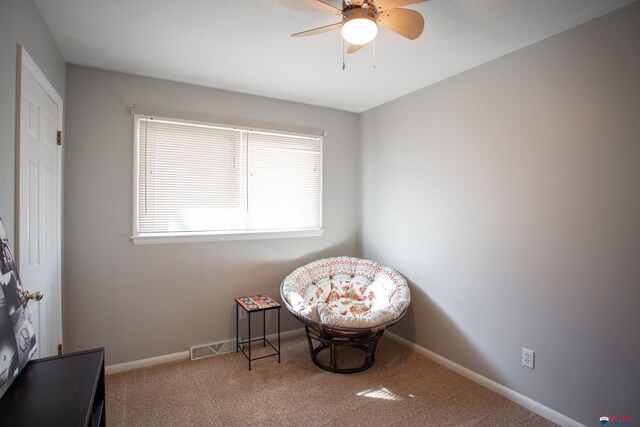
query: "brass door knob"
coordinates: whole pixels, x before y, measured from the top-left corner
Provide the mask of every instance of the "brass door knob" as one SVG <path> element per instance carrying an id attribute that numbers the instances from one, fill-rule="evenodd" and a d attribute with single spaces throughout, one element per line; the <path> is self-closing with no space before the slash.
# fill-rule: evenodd
<path id="1" fill-rule="evenodd" d="M 27 301 L 29 300 L 40 301 L 43 297 L 43 296 L 42 292 L 38 291 L 32 294 L 28 291 L 24 291 L 23 295 L 24 297 Z"/>

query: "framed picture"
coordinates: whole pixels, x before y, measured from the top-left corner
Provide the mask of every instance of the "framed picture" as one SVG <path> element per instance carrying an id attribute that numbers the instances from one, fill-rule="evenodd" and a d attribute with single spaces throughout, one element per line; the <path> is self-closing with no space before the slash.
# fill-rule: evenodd
<path id="1" fill-rule="evenodd" d="M 36 351 L 36 339 L 26 301 L 23 295 L 23 290 L 6 233 L 0 218 L 0 399 Z"/>

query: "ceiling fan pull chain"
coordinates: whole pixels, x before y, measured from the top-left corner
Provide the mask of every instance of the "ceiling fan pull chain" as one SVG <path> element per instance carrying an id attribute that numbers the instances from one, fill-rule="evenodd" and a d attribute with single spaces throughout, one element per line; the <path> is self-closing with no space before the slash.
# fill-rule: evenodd
<path id="1" fill-rule="evenodd" d="M 374 72 L 376 70 L 375 55 L 375 49 L 376 43 L 375 38 L 372 43 L 372 62 Z"/>
<path id="2" fill-rule="evenodd" d="M 346 67 L 345 62 L 345 41 L 343 37 L 342 40 L 342 70 L 344 71 Z"/>

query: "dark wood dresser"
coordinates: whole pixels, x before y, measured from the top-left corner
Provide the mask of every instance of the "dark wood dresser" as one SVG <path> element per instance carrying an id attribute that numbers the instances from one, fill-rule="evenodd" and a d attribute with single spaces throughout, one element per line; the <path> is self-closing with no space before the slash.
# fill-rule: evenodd
<path id="1" fill-rule="evenodd" d="M 29 361 L 22 371 L 0 401 L 0 426 L 27 426 L 31 427 L 42 426 L 105 426 L 104 348 L 91 350 Z"/>

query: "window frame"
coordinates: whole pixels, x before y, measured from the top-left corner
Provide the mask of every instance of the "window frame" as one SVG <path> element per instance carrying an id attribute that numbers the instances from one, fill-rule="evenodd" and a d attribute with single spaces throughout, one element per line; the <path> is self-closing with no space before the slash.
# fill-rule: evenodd
<path id="1" fill-rule="evenodd" d="M 133 151 L 133 233 L 130 237 L 134 245 L 227 241 L 273 239 L 322 236 L 324 232 L 324 202 L 323 173 L 324 131 L 321 135 L 291 132 L 278 130 L 231 125 L 177 118 L 164 117 L 155 115 L 139 114 L 134 114 Z M 320 139 L 320 188 L 319 192 L 320 202 L 319 210 L 320 222 L 319 228 L 290 230 L 249 230 L 178 232 L 146 233 L 139 233 L 139 209 L 140 157 L 139 136 L 141 119 L 152 119 L 203 126 L 214 127 L 247 132 L 264 132 L 278 135 Z"/>

